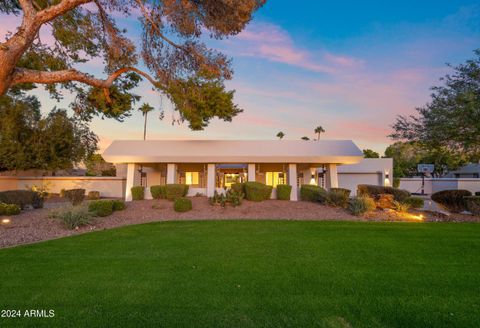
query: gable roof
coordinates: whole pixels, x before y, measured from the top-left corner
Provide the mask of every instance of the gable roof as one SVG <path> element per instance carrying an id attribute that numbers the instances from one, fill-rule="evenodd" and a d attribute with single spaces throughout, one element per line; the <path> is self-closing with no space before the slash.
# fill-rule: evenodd
<path id="1" fill-rule="evenodd" d="M 363 157 L 363 152 L 350 140 L 328 140 L 314 141 L 292 140 L 168 140 L 116 140 L 104 151 L 103 156 L 107 162 L 118 163 L 326 163 L 349 164 L 358 163 Z"/>

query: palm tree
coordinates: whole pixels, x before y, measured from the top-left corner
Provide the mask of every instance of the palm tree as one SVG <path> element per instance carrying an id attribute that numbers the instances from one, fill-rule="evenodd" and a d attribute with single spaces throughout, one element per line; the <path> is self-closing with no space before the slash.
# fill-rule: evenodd
<path id="1" fill-rule="evenodd" d="M 319 141 L 320 139 L 321 132 L 322 133 L 326 132 L 325 131 L 322 126 L 317 126 L 319 127 L 316 127 L 314 131 L 318 136 L 317 140 Z"/>
<path id="2" fill-rule="evenodd" d="M 305 136 L 304 136 L 300 139 L 303 140 L 308 141 L 311 139 L 309 137 Z"/>
<path id="3" fill-rule="evenodd" d="M 277 136 L 280 140 L 284 138 L 283 137 L 286 135 L 281 131 L 277 133 L 276 138 Z"/>
<path id="4" fill-rule="evenodd" d="M 145 117 L 144 122 L 144 130 L 143 139 L 146 140 L 146 134 L 147 120 L 148 112 L 152 111 L 154 108 L 148 104 L 146 103 L 145 103 L 138 109 L 141 111 L 143 116 Z"/>

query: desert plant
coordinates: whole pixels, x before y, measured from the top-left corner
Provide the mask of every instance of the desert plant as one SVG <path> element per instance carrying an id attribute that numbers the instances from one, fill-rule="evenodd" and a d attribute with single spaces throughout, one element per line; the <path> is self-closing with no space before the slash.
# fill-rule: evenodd
<path id="1" fill-rule="evenodd" d="M 120 200 L 112 200 L 113 211 L 117 211 L 124 210 L 126 207 L 126 205 L 124 201 Z"/>
<path id="2" fill-rule="evenodd" d="M 227 190 L 225 197 L 227 203 L 229 203 L 234 207 L 241 205 L 244 195 L 243 193 L 236 192 L 236 191 L 232 189 L 228 189 L 230 190 Z"/>
<path id="3" fill-rule="evenodd" d="M 394 200 L 392 204 L 392 209 L 398 212 L 403 213 L 407 213 L 408 211 L 411 207 L 411 205 L 407 203 L 403 202 L 399 202 Z"/>
<path id="4" fill-rule="evenodd" d="M 113 201 L 111 200 L 94 200 L 96 201 L 91 201 L 88 206 L 89 212 L 96 216 L 103 217 L 110 216 L 113 212 Z"/>
<path id="5" fill-rule="evenodd" d="M 291 190 L 292 190 L 292 186 L 285 184 L 279 184 L 276 189 L 277 193 L 277 199 L 280 200 L 290 200 Z"/>
<path id="6" fill-rule="evenodd" d="M 330 205 L 344 208 L 348 206 L 350 191 L 351 190 L 339 188 L 332 188 L 328 191 L 327 196 L 327 203 Z"/>
<path id="7" fill-rule="evenodd" d="M 166 186 L 164 185 L 155 185 L 150 187 L 151 194 L 153 199 L 165 199 L 166 197 Z"/>
<path id="8" fill-rule="evenodd" d="M 444 190 L 435 193 L 431 195 L 431 199 L 436 202 L 443 206 L 447 209 L 452 212 L 461 212 L 466 210 L 466 202 L 464 197 L 471 196 L 471 192 L 467 190 Z"/>
<path id="9" fill-rule="evenodd" d="M 192 208 L 192 203 L 190 199 L 183 197 L 179 197 L 181 198 L 176 198 L 174 201 L 174 210 L 177 212 L 186 212 L 191 210 Z"/>
<path id="10" fill-rule="evenodd" d="M 96 200 L 100 199 L 100 192 L 98 191 L 89 191 L 87 197 L 90 200 Z"/>
<path id="11" fill-rule="evenodd" d="M 219 205 L 223 207 L 227 206 L 226 205 L 226 198 L 224 194 L 222 193 L 218 193 L 215 189 L 214 194 L 212 197 L 209 197 L 209 201 L 210 205 Z"/>
<path id="12" fill-rule="evenodd" d="M 27 190 L 29 190 L 35 192 L 42 198 L 47 198 L 49 194 L 49 190 L 51 189 L 51 184 L 50 182 L 46 182 L 40 186 L 38 186 L 34 184 L 30 186 L 28 185 L 25 186 Z"/>
<path id="13" fill-rule="evenodd" d="M 231 185 L 231 189 L 232 189 L 238 193 L 242 193 L 245 194 L 245 184 L 243 183 L 235 183 Z"/>
<path id="14" fill-rule="evenodd" d="M 357 186 L 357 195 L 362 196 L 366 195 L 373 198 L 377 198 L 381 194 L 389 194 L 393 195 L 396 201 L 403 202 L 407 198 L 411 196 L 410 192 L 402 189 L 398 189 L 391 187 L 386 186 L 368 185 L 362 184 Z"/>
<path id="15" fill-rule="evenodd" d="M 20 214 L 21 210 L 20 206 L 15 204 L 10 204 L 0 203 L 0 215 L 8 215 L 8 216 L 12 215 L 16 215 Z"/>
<path id="16" fill-rule="evenodd" d="M 166 187 L 166 198 L 169 200 L 175 200 L 176 198 L 180 198 L 184 197 L 188 194 L 189 186 L 185 184 L 167 184 Z"/>
<path id="17" fill-rule="evenodd" d="M 406 198 L 403 202 L 410 205 L 410 207 L 415 209 L 422 208 L 424 205 L 424 200 L 423 198 L 411 196 L 411 197 Z"/>
<path id="18" fill-rule="evenodd" d="M 92 221 L 92 215 L 83 207 L 75 207 L 71 209 L 53 213 L 53 217 L 61 220 L 64 225 L 67 229 L 73 229 L 90 224 Z"/>
<path id="19" fill-rule="evenodd" d="M 82 203 L 85 197 L 85 189 L 71 189 L 69 190 L 65 190 L 64 194 L 65 198 L 69 200 L 74 206 Z"/>
<path id="20" fill-rule="evenodd" d="M 144 200 L 144 198 L 145 188 L 142 186 L 134 186 L 132 187 L 131 188 L 132 200 Z"/>
<path id="21" fill-rule="evenodd" d="M 300 196 L 301 200 L 306 201 L 325 203 L 327 199 L 327 194 L 326 190 L 318 186 L 314 185 L 302 185 L 300 189 Z"/>
<path id="22" fill-rule="evenodd" d="M 348 209 L 353 215 L 358 216 L 362 215 L 374 210 L 376 207 L 374 200 L 371 197 L 367 196 L 357 196 L 359 197 L 354 197 L 350 199 L 348 207 Z"/>
<path id="23" fill-rule="evenodd" d="M 480 214 L 480 196 L 468 196 L 464 197 L 466 205 L 467 210 L 474 215 L 479 216 Z"/>
<path id="24" fill-rule="evenodd" d="M 245 183 L 245 198 L 248 200 L 253 201 L 257 201 L 257 202 L 266 200 L 270 199 L 273 187 L 272 186 L 268 186 L 262 183 L 250 181 Z"/>
<path id="25" fill-rule="evenodd" d="M 18 205 L 22 210 L 25 206 L 29 205 L 36 209 L 43 207 L 44 199 L 36 192 L 28 190 L 10 190 L 6 191 L 0 192 L 0 202 L 7 204 L 13 204 Z"/>

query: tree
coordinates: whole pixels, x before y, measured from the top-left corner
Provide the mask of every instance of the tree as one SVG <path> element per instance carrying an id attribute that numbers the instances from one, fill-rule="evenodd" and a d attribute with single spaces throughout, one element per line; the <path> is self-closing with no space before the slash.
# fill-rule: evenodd
<path id="1" fill-rule="evenodd" d="M 101 155 L 97 153 L 98 154 L 93 154 L 86 159 L 85 164 L 87 170 L 86 173 L 87 176 L 116 176 L 116 169 L 114 165 L 105 161 Z"/>
<path id="2" fill-rule="evenodd" d="M 394 140 L 415 142 L 435 152 L 440 156 L 451 154 L 455 154 L 460 157 L 466 156 L 471 161 L 479 161 L 480 155 L 480 48 L 474 52 L 476 57 L 461 64 L 453 68 L 453 73 L 442 78 L 443 85 L 434 87 L 430 102 L 423 107 L 416 109 L 417 114 L 409 116 L 398 116 L 392 127 L 394 131 L 390 136 Z"/>
<path id="3" fill-rule="evenodd" d="M 303 136 L 301 139 L 301 140 L 308 141 L 310 140 L 310 138 L 306 136 Z"/>
<path id="4" fill-rule="evenodd" d="M 83 161 L 96 151 L 98 139 L 96 135 L 90 131 L 87 125 L 76 118 L 69 117 L 66 111 L 55 108 L 43 118 L 40 113 L 40 105 L 36 97 L 20 94 L 0 96 L 0 170 L 17 170 L 38 169 L 51 170 L 68 169 Z"/>
<path id="5" fill-rule="evenodd" d="M 277 133 L 276 137 L 280 139 L 280 140 L 284 138 L 285 134 L 281 131 Z"/>
<path id="6" fill-rule="evenodd" d="M 321 133 L 325 133 L 325 131 L 322 126 L 317 126 L 314 131 L 315 133 L 316 135 L 317 133 L 318 138 L 317 136 L 317 141 L 321 140 L 320 139 Z"/>
<path id="7" fill-rule="evenodd" d="M 146 135 L 147 119 L 148 113 L 154 109 L 153 107 L 146 103 L 144 103 L 139 109 L 144 117 L 144 127 L 143 140 L 146 140 Z"/>
<path id="8" fill-rule="evenodd" d="M 364 158 L 379 158 L 379 156 L 380 158 L 379 153 L 378 153 L 370 149 L 365 149 L 363 150 Z"/>
<path id="9" fill-rule="evenodd" d="M 203 41 L 204 33 L 217 40 L 238 34 L 251 19 L 254 12 L 264 4 L 265 0 L 222 1 L 212 0 L 156 1 L 152 0 L 5 0 L 0 3 L 0 14 L 21 16 L 21 25 L 0 44 L 0 95 L 5 95 L 7 91 L 20 88 L 26 90 L 42 83 L 55 98 L 60 98 L 64 89 L 76 95 L 72 107 L 83 119 L 88 120 L 97 115 L 123 120 L 141 98 L 132 91 L 142 79 L 148 80 L 156 90 L 167 96 L 180 115 L 180 120 L 187 120 L 191 129 L 198 130 L 205 128 L 213 117 L 229 121 L 242 110 L 233 103 L 233 91 L 225 90 L 224 81 L 232 78 L 231 60 L 223 54 L 207 47 Z M 141 26 L 140 49 L 117 24 L 116 17 L 129 15 L 139 12 L 139 22 Z M 79 70 L 77 64 L 99 59 L 103 61 L 106 78 L 102 79 Z M 53 42 L 47 43 L 38 36 L 42 26 L 48 26 Z"/>

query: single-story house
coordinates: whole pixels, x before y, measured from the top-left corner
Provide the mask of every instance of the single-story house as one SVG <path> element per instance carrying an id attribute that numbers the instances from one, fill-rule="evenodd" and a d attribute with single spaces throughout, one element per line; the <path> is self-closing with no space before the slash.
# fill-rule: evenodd
<path id="1" fill-rule="evenodd" d="M 126 164 L 126 177 L 125 200 L 132 200 L 131 186 L 142 185 L 146 187 L 146 197 L 150 199 L 149 186 L 176 183 L 189 184 L 189 195 L 201 194 L 212 196 L 215 190 L 223 190 L 235 182 L 256 181 L 273 186 L 275 195 L 275 187 L 279 184 L 290 184 L 292 188 L 291 200 L 297 200 L 299 187 L 303 184 L 313 184 L 320 185 L 328 189 L 345 185 L 354 191 L 357 184 L 351 179 L 359 179 L 360 183 L 368 182 L 383 185 L 390 185 L 391 159 L 384 159 L 376 164 L 372 161 L 364 163 L 362 151 L 350 140 L 323 140 L 319 141 L 267 140 L 234 141 L 220 140 L 116 140 L 103 153 L 104 160 L 116 164 Z M 342 171 L 339 185 L 339 167 L 353 165 L 350 169 Z"/>

